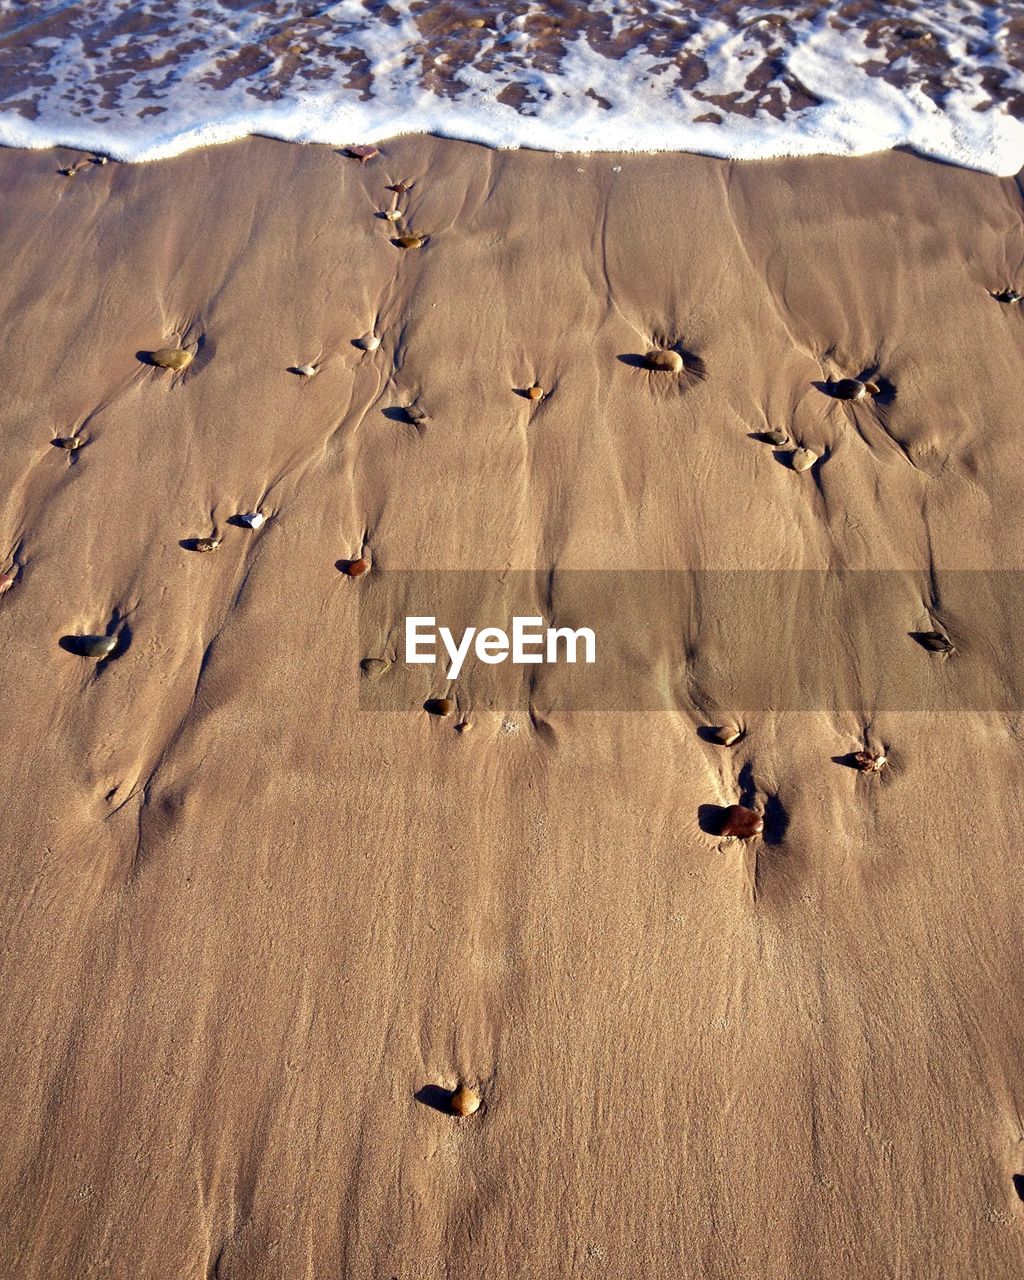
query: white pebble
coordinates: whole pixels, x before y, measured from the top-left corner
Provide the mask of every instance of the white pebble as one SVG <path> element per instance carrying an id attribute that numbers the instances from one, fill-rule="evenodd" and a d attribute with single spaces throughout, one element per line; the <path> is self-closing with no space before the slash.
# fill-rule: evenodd
<path id="1" fill-rule="evenodd" d="M 357 340 L 357 344 L 363 349 L 368 352 L 372 352 L 378 349 L 380 345 L 380 338 L 372 334 L 368 334 Z"/>
<path id="2" fill-rule="evenodd" d="M 265 515 L 259 512 L 242 514 L 239 518 L 249 529 L 258 530 L 265 523 L 266 519 Z"/>

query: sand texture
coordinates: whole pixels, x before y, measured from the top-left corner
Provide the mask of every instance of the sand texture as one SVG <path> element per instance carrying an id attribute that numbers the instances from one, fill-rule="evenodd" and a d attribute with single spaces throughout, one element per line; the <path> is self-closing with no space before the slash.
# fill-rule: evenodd
<path id="1" fill-rule="evenodd" d="M 73 152 L 2 153 L 0 568 L 18 576 L 0 598 L 3 656 L 3 1142 L 0 1148 L 0 1273 L 23 1280 L 556 1280 L 1000 1279 L 1020 1275 L 1024 1230 L 1021 939 L 1024 720 L 994 700 L 1018 634 L 980 588 L 943 596 L 943 573 L 1024 569 L 1024 309 L 990 294 L 1024 282 L 1019 184 L 901 155 L 741 165 L 690 156 L 564 158 L 407 137 L 364 163 L 331 149 L 253 140 L 144 166 L 92 165 L 62 177 Z M 754 574 L 727 627 L 704 580 L 675 628 L 626 628 L 615 651 L 664 691 L 658 706 L 584 711 L 563 696 L 556 672 L 518 696 L 472 661 L 453 686 L 423 667 L 403 709 L 377 707 L 365 692 L 397 677 L 408 581 L 437 570 L 537 571 L 555 613 L 563 574 L 732 570 Z M 806 671 L 819 633 L 846 680 L 805 710 L 730 705 L 732 663 L 762 613 L 772 614 L 764 672 Z M 753 571 L 892 570 L 898 607 L 854 620 L 834 604 L 781 610 Z M 945 699 L 913 711 L 879 702 L 877 683 L 888 656 L 921 664 Z M 764 814 L 764 832 L 746 842 L 719 839 L 714 818 L 736 803 Z M 815 381 L 874 375 L 880 395 L 840 402 Z M 479 1093 L 480 1110 L 458 1119 L 445 1102 L 460 1080 Z M 147 353 L 181 347 L 194 355 L 185 369 L 158 368 Z M 76 636 L 115 636 L 109 657 L 82 657 Z M 678 349 L 682 371 L 645 368 L 648 351 Z M 735 719 L 743 736 L 725 748 L 705 730 Z M 908 638 L 935 631 L 956 642 L 951 656 Z M 875 774 L 849 766 L 866 747 L 888 757 Z M 788 459 L 798 444 L 818 456 L 803 474 Z M 400 225 L 381 217 L 401 179 Z M 785 428 L 788 450 L 754 437 Z"/>

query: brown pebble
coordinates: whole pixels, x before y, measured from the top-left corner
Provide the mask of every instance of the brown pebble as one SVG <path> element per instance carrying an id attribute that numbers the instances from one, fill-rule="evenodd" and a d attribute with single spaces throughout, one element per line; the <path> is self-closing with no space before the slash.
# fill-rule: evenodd
<path id="1" fill-rule="evenodd" d="M 429 699 L 425 704 L 425 709 L 431 714 L 440 717 L 446 717 L 451 715 L 455 711 L 456 704 L 454 699 L 446 697 Z"/>
<path id="2" fill-rule="evenodd" d="M 955 647 L 948 637 L 940 632 L 933 631 L 931 632 L 918 633 L 917 638 L 922 646 L 929 651 L 938 653 L 951 654 L 955 652 Z"/>
<path id="3" fill-rule="evenodd" d="M 544 390 L 537 384 L 535 384 L 528 388 L 526 393 L 528 398 L 532 401 L 537 401 L 543 398 L 544 394 Z"/>
<path id="4" fill-rule="evenodd" d="M 683 358 L 678 351 L 668 349 L 649 352 L 646 358 L 649 369 L 677 373 L 682 372 L 684 365 Z"/>
<path id="5" fill-rule="evenodd" d="M 164 348 L 151 351 L 149 355 L 150 362 L 159 367 L 176 371 L 181 371 L 188 367 L 194 357 L 194 353 L 186 350 L 174 348 Z"/>
<path id="6" fill-rule="evenodd" d="M 0 575 L 0 595 L 2 595 L 16 584 L 18 574 L 16 567 L 1 574 Z"/>
<path id="7" fill-rule="evenodd" d="M 368 558 L 361 557 L 354 560 L 350 561 L 346 567 L 345 572 L 349 577 L 357 579 L 363 576 L 370 571 L 371 564 Z"/>
<path id="8" fill-rule="evenodd" d="M 859 771 L 867 773 L 872 772 L 878 772 L 887 764 L 887 759 L 884 753 L 865 750 L 855 753 L 853 758 Z"/>
<path id="9" fill-rule="evenodd" d="M 763 433 L 763 439 L 768 443 L 774 446 L 779 447 L 784 446 L 789 443 L 790 436 L 785 431 L 779 430 L 771 430 Z"/>
<path id="10" fill-rule="evenodd" d="M 401 180 L 398 182 L 391 185 L 388 189 L 398 194 L 404 194 L 410 190 L 414 184 L 411 182 Z"/>
<path id="11" fill-rule="evenodd" d="M 837 398 L 847 400 L 861 400 L 868 394 L 879 395 L 879 387 L 874 383 L 851 378 L 846 378 L 828 384 L 832 395 Z"/>
<path id="12" fill-rule="evenodd" d="M 62 450 L 73 451 L 79 449 L 84 443 L 82 437 L 75 435 L 75 436 L 55 438 L 52 442 L 54 446 Z"/>
<path id="13" fill-rule="evenodd" d="M 425 237 L 417 234 L 406 234 L 399 237 L 395 240 L 396 245 L 405 249 L 417 249 L 425 244 Z"/>
<path id="14" fill-rule="evenodd" d="M 350 157 L 358 159 L 361 163 L 365 163 L 379 154 L 379 148 L 372 144 L 350 145 L 345 151 Z"/>
<path id="15" fill-rule="evenodd" d="M 809 470 L 819 460 L 819 456 L 815 451 L 802 447 L 794 450 L 790 457 L 790 463 L 793 470 L 797 472 L 803 472 Z"/>
<path id="16" fill-rule="evenodd" d="M 743 731 L 741 727 L 732 723 L 717 727 L 712 730 L 712 735 L 715 742 L 724 746 L 729 746 L 733 745 L 743 737 Z"/>
<path id="17" fill-rule="evenodd" d="M 479 1110 L 482 1100 L 480 1091 L 461 1082 L 451 1094 L 449 1103 L 452 1113 L 462 1118 L 475 1114 Z"/>
<path id="18" fill-rule="evenodd" d="M 764 823 L 763 816 L 753 809 L 740 805 L 732 805 L 727 808 L 723 816 L 720 831 L 722 837 L 741 839 L 749 839 L 760 835 L 763 831 Z"/>
<path id="19" fill-rule="evenodd" d="M 214 536 L 196 539 L 193 544 L 193 548 L 196 552 L 205 553 L 214 551 L 221 545 L 221 538 Z"/>

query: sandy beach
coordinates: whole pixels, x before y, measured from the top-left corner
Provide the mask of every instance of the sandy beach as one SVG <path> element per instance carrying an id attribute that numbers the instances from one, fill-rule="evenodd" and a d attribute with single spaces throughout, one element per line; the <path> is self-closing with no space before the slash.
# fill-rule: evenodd
<path id="1" fill-rule="evenodd" d="M 1024 1228 L 1020 951 L 1024 801 L 1020 704 L 997 705 L 1008 638 L 972 590 L 942 597 L 943 574 L 1024 570 L 1021 451 L 1024 309 L 992 295 L 1024 285 L 1021 184 L 902 153 L 739 163 L 686 154 L 560 156 L 416 136 L 387 142 L 365 163 L 337 148 L 251 139 L 146 164 L 89 163 L 89 152 L 0 150 L 3 197 L 1 574 L 4 842 L 0 1272 L 20 1280 L 562 1280 L 1008 1279 L 1019 1274 Z M 514 690 L 472 659 L 453 683 L 422 667 L 389 705 L 374 700 L 401 666 L 400 628 L 411 582 L 442 570 L 542 575 L 541 613 L 554 617 L 564 574 L 718 570 L 752 575 L 728 626 L 704 587 L 673 628 L 621 628 L 621 669 L 653 676 L 645 705 L 582 709 L 556 672 Z M 853 621 L 835 607 L 774 610 L 771 644 L 750 644 L 774 573 L 891 570 L 899 608 Z M 811 707 L 749 706 L 735 664 L 804 682 L 820 632 L 844 678 Z M 946 693 L 917 710 L 879 701 L 889 654 Z M 766 818 L 754 839 L 722 839 L 714 816 L 740 802 Z M 843 377 L 872 381 L 878 393 L 845 402 L 827 390 Z M 100 661 L 73 651 L 82 635 L 116 639 Z M 461 1081 L 482 1106 L 460 1119 L 447 1103 Z M 154 367 L 152 351 L 189 350 L 183 371 Z M 650 369 L 650 351 L 685 356 L 682 371 Z M 955 652 L 929 651 L 910 634 L 952 636 Z M 735 720 L 739 739 L 724 747 L 708 731 Z M 850 765 L 860 751 L 885 757 L 876 772 Z"/>

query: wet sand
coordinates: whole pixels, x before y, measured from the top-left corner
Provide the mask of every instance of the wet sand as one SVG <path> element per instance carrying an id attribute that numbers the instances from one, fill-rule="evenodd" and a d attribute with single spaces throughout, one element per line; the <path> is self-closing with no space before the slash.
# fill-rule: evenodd
<path id="1" fill-rule="evenodd" d="M 734 643 L 708 594 L 679 622 L 678 645 L 637 628 L 628 660 L 666 675 L 660 710 L 582 712 L 561 700 L 558 680 L 507 706 L 478 662 L 450 688 L 428 671 L 406 712 L 374 709 L 364 689 L 396 662 L 407 571 L 540 570 L 552 588 L 572 570 L 903 570 L 908 584 L 905 632 L 953 634 L 957 652 L 914 650 L 947 686 L 991 657 L 984 611 L 943 609 L 943 572 L 1024 568 L 1021 449 L 1024 309 L 990 294 L 1024 284 L 1024 228 L 1019 184 L 902 155 L 736 164 L 690 156 L 562 158 L 405 137 L 364 163 L 330 149 L 253 140 L 145 166 L 89 165 L 65 178 L 75 152 L 0 153 L 4 209 L 0 570 L 18 574 L 0 598 L 4 666 L 3 1147 L 0 1157 L 2 1271 L 22 1278 L 507 1278 L 1008 1277 L 1018 1274 L 1024 1233 L 1020 961 L 1023 720 L 1018 709 L 879 710 L 871 664 L 836 698 L 803 712 L 727 706 Z M 804 610 L 773 623 L 796 656 L 836 617 Z M 723 841 L 712 817 L 740 803 L 765 816 L 760 835 Z M 394 624 L 368 653 L 358 601 L 368 591 Z M 848 404 L 814 383 L 870 376 L 880 393 Z M 460 1081 L 480 1093 L 481 1109 L 460 1119 L 445 1104 Z M 649 370 L 645 354 L 670 346 L 685 358 L 682 372 Z M 179 346 L 195 355 L 182 371 L 153 366 L 149 353 Z M 116 636 L 108 657 L 82 657 L 75 637 Z M 403 180 L 401 230 L 380 215 Z M 887 759 L 864 774 L 847 759 L 866 749 Z M 709 730 L 736 720 L 743 736 L 724 747 Z M 801 475 L 787 454 L 799 446 L 818 456 Z M 424 702 L 449 697 L 453 714 L 431 715 Z M 789 449 L 754 438 L 784 428 Z"/>

